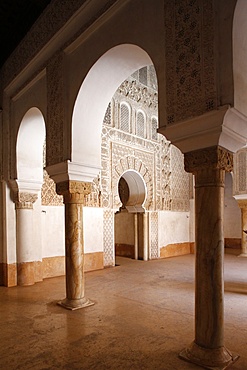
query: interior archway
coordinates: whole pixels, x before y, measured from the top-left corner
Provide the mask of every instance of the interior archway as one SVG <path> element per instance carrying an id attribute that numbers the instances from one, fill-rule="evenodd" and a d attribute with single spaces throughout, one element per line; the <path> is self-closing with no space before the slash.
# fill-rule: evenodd
<path id="1" fill-rule="evenodd" d="M 41 230 L 42 229 L 40 203 L 40 193 L 43 182 L 43 148 L 45 137 L 45 125 L 43 116 L 38 108 L 33 107 L 27 111 L 22 120 L 17 136 L 16 159 L 17 167 L 16 192 L 15 196 L 16 206 L 16 247 L 17 269 L 17 285 L 31 285 L 38 281 L 42 281 L 43 277 L 41 266 L 42 262 L 42 245 L 41 241 L 42 237 Z M 38 206 L 33 204 L 38 203 Z"/>
<path id="2" fill-rule="evenodd" d="M 101 132 L 103 119 L 109 102 L 120 84 L 130 75 L 137 70 L 145 66 L 153 63 L 147 52 L 135 45 L 129 44 L 123 44 L 115 47 L 107 51 L 92 67 L 82 84 L 75 102 L 72 118 L 72 148 L 71 159 L 73 163 L 80 164 L 81 172 L 85 174 L 84 181 L 88 181 L 96 177 L 101 166 Z"/>
<path id="3" fill-rule="evenodd" d="M 16 152 L 17 174 L 17 181 L 19 187 L 31 190 L 40 190 L 43 180 L 43 148 L 45 137 L 45 124 L 43 116 L 39 109 L 34 107 L 27 111 L 23 118 L 18 132 Z"/>
<path id="4" fill-rule="evenodd" d="M 122 203 L 122 206 L 115 216 L 115 255 L 139 259 L 144 259 L 144 251 L 143 251 L 145 243 L 144 238 L 145 238 L 143 216 L 145 210 L 143 206 L 146 198 L 146 186 L 143 177 L 136 171 L 132 170 L 128 170 L 123 173 L 119 180 L 118 185 L 119 197 Z"/>
<path id="5" fill-rule="evenodd" d="M 146 186 L 144 180 L 141 175 L 137 172 L 133 170 L 125 171 L 119 180 L 119 195 L 124 207 L 130 213 L 141 213 L 145 212 L 143 205 L 145 201 L 146 197 Z M 128 198 L 124 193 L 124 197 L 120 190 L 126 189 L 126 184 L 128 189 Z M 125 181 L 125 186 L 121 185 Z"/>

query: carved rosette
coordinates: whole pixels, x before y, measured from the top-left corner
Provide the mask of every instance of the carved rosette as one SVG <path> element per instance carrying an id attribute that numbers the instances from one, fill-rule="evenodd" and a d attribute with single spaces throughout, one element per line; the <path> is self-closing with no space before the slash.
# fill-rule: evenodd
<path id="1" fill-rule="evenodd" d="M 68 181 L 70 180 L 59 183 L 56 184 L 56 191 L 59 195 L 63 195 L 64 202 L 65 204 L 67 203 L 84 204 L 85 198 L 85 196 L 91 193 L 91 183 L 75 181 Z"/>
<path id="2" fill-rule="evenodd" d="M 17 192 L 16 197 L 15 204 L 15 208 L 18 209 L 33 209 L 33 205 L 38 198 L 38 195 L 34 193 L 22 192 Z"/>
<path id="3" fill-rule="evenodd" d="M 217 146 L 202 149 L 189 152 L 184 154 L 185 170 L 197 175 L 196 178 L 196 187 L 203 186 L 224 186 L 225 178 L 225 171 L 231 172 L 233 168 L 233 154 L 224 148 Z"/>

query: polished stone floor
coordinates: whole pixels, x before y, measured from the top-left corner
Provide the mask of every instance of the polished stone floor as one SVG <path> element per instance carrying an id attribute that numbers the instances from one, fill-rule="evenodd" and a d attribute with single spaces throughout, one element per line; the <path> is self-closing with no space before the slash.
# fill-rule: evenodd
<path id="1" fill-rule="evenodd" d="M 69 311 L 55 304 L 65 295 L 65 277 L 48 279 L 31 287 L 0 288 L 0 369 L 5 370 L 57 369 L 118 370 L 160 370 L 195 370 L 200 368 L 178 359 L 178 353 L 194 339 L 194 320 L 193 316 L 194 306 L 194 255 L 188 255 L 169 259 L 144 262 L 121 258 L 116 259 L 119 266 L 86 274 L 86 292 L 89 299 L 94 300 L 95 305 L 78 311 Z M 237 353 L 242 357 L 230 368 L 241 370 L 247 370 L 247 258 L 239 258 L 232 254 L 226 254 L 225 260 L 225 346 Z"/>

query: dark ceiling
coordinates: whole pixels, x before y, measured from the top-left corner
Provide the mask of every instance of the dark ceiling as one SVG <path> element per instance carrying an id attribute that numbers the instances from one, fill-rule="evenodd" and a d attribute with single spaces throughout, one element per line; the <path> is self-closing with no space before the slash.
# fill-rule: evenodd
<path id="1" fill-rule="evenodd" d="M 43 11 L 47 5 L 52 1 L 50 0 L 0 0 L 0 35 L 1 41 L 0 64 L 0 68 L 18 44 L 28 31 L 39 16 Z"/>

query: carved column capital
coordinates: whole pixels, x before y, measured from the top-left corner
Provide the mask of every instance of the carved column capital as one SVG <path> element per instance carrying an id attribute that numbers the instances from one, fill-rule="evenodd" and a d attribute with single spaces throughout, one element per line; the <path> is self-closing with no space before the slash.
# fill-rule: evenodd
<path id="1" fill-rule="evenodd" d="M 205 148 L 185 153 L 184 156 L 185 170 L 188 172 L 194 173 L 201 170 L 210 168 L 215 169 L 221 169 L 230 172 L 233 168 L 233 154 L 226 149 L 219 146 L 215 146 L 211 147 Z"/>
<path id="2" fill-rule="evenodd" d="M 59 195 L 63 195 L 64 201 L 64 203 L 79 203 L 83 204 L 85 196 L 91 193 L 91 183 L 85 182 L 74 181 L 66 180 L 68 181 L 61 182 L 56 184 L 56 190 Z"/>
<path id="3" fill-rule="evenodd" d="M 247 199 L 236 199 L 239 207 L 242 209 L 246 209 L 247 211 Z"/>
<path id="4" fill-rule="evenodd" d="M 33 205 L 38 198 L 38 194 L 25 192 L 19 192 L 19 190 L 16 194 L 15 204 L 15 208 L 18 209 L 33 209 Z"/>
<path id="5" fill-rule="evenodd" d="M 185 166 L 185 170 L 194 174 L 195 175 L 195 187 L 208 186 L 220 186 L 224 187 L 225 179 L 225 171 L 231 171 L 233 168 L 233 154 L 227 150 L 219 146 L 216 146 L 185 153 L 184 158 Z"/>

